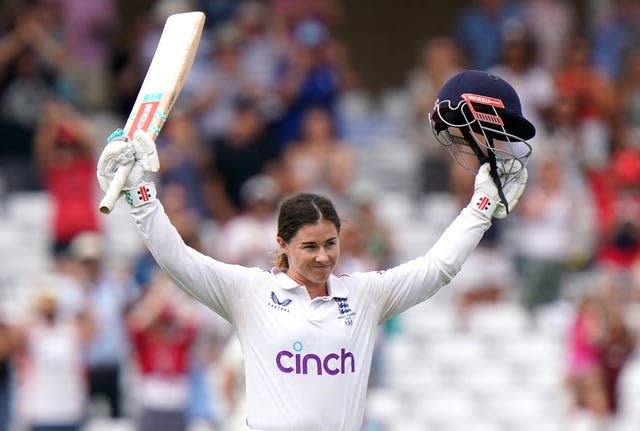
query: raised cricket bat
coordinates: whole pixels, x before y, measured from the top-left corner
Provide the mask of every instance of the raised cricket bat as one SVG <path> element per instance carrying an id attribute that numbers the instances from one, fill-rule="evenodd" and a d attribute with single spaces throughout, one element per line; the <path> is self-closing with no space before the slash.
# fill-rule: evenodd
<path id="1" fill-rule="evenodd" d="M 193 63 L 200 40 L 206 16 L 201 12 L 176 13 L 168 17 L 164 26 L 158 45 L 124 129 L 126 136 L 131 140 L 136 129 L 143 129 L 155 140 L 160 132 L 183 86 L 186 77 Z M 99 205 L 99 209 L 102 213 L 109 214 L 112 210 L 121 192 L 123 186 L 131 170 L 132 165 L 119 167 L 109 188 Z"/>

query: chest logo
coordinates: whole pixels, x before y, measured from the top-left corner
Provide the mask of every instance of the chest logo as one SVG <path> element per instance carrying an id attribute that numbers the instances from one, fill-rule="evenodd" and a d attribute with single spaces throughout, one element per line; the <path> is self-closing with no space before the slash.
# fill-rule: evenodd
<path id="1" fill-rule="evenodd" d="M 351 312 L 351 310 L 347 302 L 347 298 L 334 298 L 334 299 L 338 305 L 338 307 L 340 315 L 346 314 Z"/>
<path id="2" fill-rule="evenodd" d="M 353 319 L 352 319 L 355 314 L 351 309 L 347 301 L 347 298 L 334 298 L 335 302 L 337 303 L 339 312 L 338 319 L 343 320 L 346 326 L 350 326 L 353 325 Z"/>
<path id="3" fill-rule="evenodd" d="M 272 291 L 271 294 L 271 303 L 269 303 L 269 306 L 284 311 L 289 312 L 289 309 L 285 308 L 288 306 L 292 303 L 292 299 L 288 298 L 283 299 L 282 301 L 277 297 L 276 293 Z"/>

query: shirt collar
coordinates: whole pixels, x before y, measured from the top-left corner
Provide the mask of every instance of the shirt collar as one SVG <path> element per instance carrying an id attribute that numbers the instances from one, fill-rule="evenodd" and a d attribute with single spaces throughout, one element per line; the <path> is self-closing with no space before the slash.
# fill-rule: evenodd
<path id="1" fill-rule="evenodd" d="M 280 287 L 284 289 L 289 290 L 293 289 L 297 287 L 304 287 L 300 285 L 295 281 L 283 272 L 287 269 L 279 267 L 274 267 L 271 271 L 276 278 L 277 283 Z"/>
<path id="2" fill-rule="evenodd" d="M 270 270 L 275 277 L 277 282 L 280 287 L 286 290 L 290 290 L 299 287 L 304 287 L 291 278 L 284 272 L 286 268 L 275 267 Z M 329 296 L 335 298 L 347 298 L 347 288 L 341 278 L 331 274 L 328 281 L 328 286 Z"/>
<path id="3" fill-rule="evenodd" d="M 348 289 L 344 282 L 342 277 L 338 277 L 332 274 L 329 279 L 328 286 L 329 293 L 331 297 L 338 298 L 347 298 Z"/>

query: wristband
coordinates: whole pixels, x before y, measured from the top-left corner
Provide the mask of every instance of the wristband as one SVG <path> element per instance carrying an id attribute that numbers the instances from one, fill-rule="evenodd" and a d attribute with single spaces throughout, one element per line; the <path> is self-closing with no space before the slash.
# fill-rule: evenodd
<path id="1" fill-rule="evenodd" d="M 156 187 L 154 182 L 145 182 L 133 188 L 123 190 L 126 202 L 130 205 L 135 208 L 146 204 L 154 200 L 156 200 L 157 196 Z"/>
<path id="2" fill-rule="evenodd" d="M 472 197 L 470 201 L 468 206 L 481 214 L 487 218 L 491 218 L 493 214 L 496 209 L 496 201 L 486 194 L 480 191 L 476 191 Z"/>

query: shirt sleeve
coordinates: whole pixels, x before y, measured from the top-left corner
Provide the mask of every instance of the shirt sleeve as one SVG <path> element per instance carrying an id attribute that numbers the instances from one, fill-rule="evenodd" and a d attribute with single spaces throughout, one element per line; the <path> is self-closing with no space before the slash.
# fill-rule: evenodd
<path id="1" fill-rule="evenodd" d="M 366 288 L 363 293 L 379 303 L 380 317 L 380 323 L 431 297 L 443 286 L 449 283 L 461 269 L 464 263 L 476 247 L 486 231 L 491 225 L 490 220 L 477 214 L 472 210 L 465 208 L 445 231 L 434 245 L 426 254 L 415 259 L 385 271 L 366 273 L 358 275 L 365 278 L 362 283 Z"/>
<path id="2" fill-rule="evenodd" d="M 162 205 L 159 201 L 154 201 L 130 211 L 144 242 L 160 267 L 172 280 L 179 287 L 188 294 L 214 311 L 226 320 L 231 322 L 234 310 L 243 300 L 243 295 L 246 290 L 238 287 L 245 285 L 250 272 L 258 268 L 252 269 L 240 266 L 223 263 L 201 253 L 186 245 L 166 214 Z"/>

